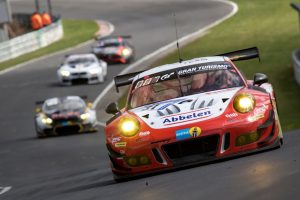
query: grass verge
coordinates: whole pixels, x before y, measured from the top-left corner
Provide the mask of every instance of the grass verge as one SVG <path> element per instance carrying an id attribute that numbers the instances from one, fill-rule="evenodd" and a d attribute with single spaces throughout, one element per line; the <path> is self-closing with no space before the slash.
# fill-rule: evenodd
<path id="1" fill-rule="evenodd" d="M 185 59 L 210 55 L 214 55 L 244 48 L 256 46 L 260 49 L 261 57 L 261 62 L 254 60 L 237 62 L 236 64 L 239 69 L 244 72 L 248 79 L 252 79 L 255 72 L 259 72 L 267 74 L 276 91 L 280 117 L 284 131 L 300 128 L 300 88 L 296 83 L 293 72 L 291 54 L 293 50 L 300 47 L 300 38 L 297 13 L 291 8 L 289 0 L 275 0 L 269 1 L 253 0 L 249 1 L 241 0 L 232 0 L 239 5 L 239 12 L 234 16 L 211 30 L 209 34 L 183 47 L 181 53 Z M 177 62 L 177 51 L 156 62 L 153 66 L 169 63 Z M 118 101 L 124 105 L 124 97 Z"/>
<path id="2" fill-rule="evenodd" d="M 43 56 L 60 50 L 66 49 L 68 48 L 89 40 L 94 37 L 94 35 L 98 30 L 98 26 L 96 22 L 92 20 L 75 20 L 65 19 L 63 21 L 64 35 L 63 39 L 60 40 L 48 46 L 30 53 L 22 55 L 22 56 L 0 63 L 0 70 L 2 70 L 29 60 Z"/>

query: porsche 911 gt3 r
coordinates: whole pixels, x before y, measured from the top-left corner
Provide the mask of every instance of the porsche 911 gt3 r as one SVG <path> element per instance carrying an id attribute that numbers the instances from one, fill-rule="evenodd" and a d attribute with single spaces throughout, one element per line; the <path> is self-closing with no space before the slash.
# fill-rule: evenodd
<path id="1" fill-rule="evenodd" d="M 108 36 L 106 37 L 98 38 L 96 43 L 92 48 L 92 53 L 94 53 L 98 58 L 103 60 L 109 63 L 121 63 L 125 64 L 126 63 L 130 63 L 134 58 L 134 47 L 129 43 L 127 39 L 131 37 L 129 36 Z"/>
<path id="2" fill-rule="evenodd" d="M 248 59 L 258 57 L 258 48 L 251 48 L 217 56 L 198 58 L 177 63 L 160 66 L 149 70 L 115 77 L 115 83 L 117 87 L 131 84 L 126 107 L 120 111 L 115 103 L 111 103 L 105 111 L 116 115 L 108 121 L 105 129 L 106 133 L 106 141 L 113 172 L 117 180 L 123 178 L 154 171 L 165 170 L 179 167 L 238 155 L 265 149 L 279 147 L 282 143 L 283 138 L 276 105 L 275 95 L 271 84 L 269 84 L 267 76 L 260 73 L 255 74 L 254 80 L 245 80 L 232 61 Z"/>
<path id="3" fill-rule="evenodd" d="M 57 97 L 48 99 L 42 102 L 37 102 L 36 114 L 35 119 L 35 124 L 36 132 L 38 137 L 44 137 L 52 135 L 66 134 L 75 133 L 88 132 L 92 132 L 97 131 L 96 122 L 96 116 L 95 111 L 90 108 L 92 107 L 91 103 L 86 104 L 82 98 L 78 96 L 69 96 L 65 97 Z"/>
<path id="4" fill-rule="evenodd" d="M 65 62 L 61 65 L 57 71 L 58 78 L 61 84 L 66 85 L 71 85 L 74 83 L 84 83 L 93 84 L 101 82 L 104 82 L 105 78 L 107 74 L 107 63 L 101 60 L 98 60 L 97 57 L 93 54 L 73 54 L 75 55 L 70 55 L 66 58 Z"/>

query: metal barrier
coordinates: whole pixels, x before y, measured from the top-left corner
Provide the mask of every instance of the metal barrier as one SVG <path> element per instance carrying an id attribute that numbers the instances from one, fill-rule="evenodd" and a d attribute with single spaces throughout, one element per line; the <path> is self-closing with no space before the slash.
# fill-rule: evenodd
<path id="1" fill-rule="evenodd" d="M 300 84 L 300 49 L 297 49 L 293 51 L 292 57 L 293 61 L 294 73 L 295 78 L 299 86 Z"/>
<path id="2" fill-rule="evenodd" d="M 47 46 L 59 40 L 63 37 L 63 29 L 62 22 L 63 21 L 59 20 L 50 25 L 39 30 L 31 32 L 4 42 L 0 43 L 0 62 L 2 62 L 19 56 L 39 49 L 43 47 Z"/>
<path id="3" fill-rule="evenodd" d="M 297 49 L 293 51 L 292 56 L 294 71 L 294 75 L 296 80 L 299 86 L 300 84 L 300 49 Z M 299 21 L 300 23 L 300 4 L 298 3 L 291 3 L 290 6 L 298 12 Z"/>

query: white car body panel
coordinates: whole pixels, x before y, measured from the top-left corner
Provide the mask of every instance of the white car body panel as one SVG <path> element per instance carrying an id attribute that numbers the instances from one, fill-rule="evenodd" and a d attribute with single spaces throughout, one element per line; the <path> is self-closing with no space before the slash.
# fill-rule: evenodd
<path id="1" fill-rule="evenodd" d="M 72 84 L 72 80 L 81 79 L 87 79 L 88 84 L 92 84 L 96 83 L 103 82 L 107 74 L 107 63 L 101 60 L 98 61 L 97 57 L 93 54 L 78 54 L 76 55 L 72 55 L 68 57 L 64 63 L 57 71 L 58 78 L 60 82 L 64 85 L 70 85 Z M 75 65 L 72 65 L 68 64 L 68 61 L 76 59 L 77 58 L 87 58 L 92 59 L 95 61 L 87 64 L 85 63 L 79 63 Z M 68 76 L 64 76 L 63 73 L 65 73 L 68 72 L 69 74 Z"/>
<path id="2" fill-rule="evenodd" d="M 188 124 L 192 121 L 198 122 L 214 118 L 219 116 L 223 114 L 227 107 L 229 103 L 235 95 L 242 87 L 237 87 L 233 88 L 225 89 L 203 93 L 187 96 L 177 98 L 155 103 L 143 106 L 129 110 L 135 114 L 149 126 L 154 129 L 159 129 L 163 128 L 172 127 Z"/>

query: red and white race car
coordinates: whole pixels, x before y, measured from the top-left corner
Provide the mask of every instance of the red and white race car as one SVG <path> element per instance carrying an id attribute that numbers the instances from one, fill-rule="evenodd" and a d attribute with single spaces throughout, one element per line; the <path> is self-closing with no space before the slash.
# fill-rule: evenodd
<path id="1" fill-rule="evenodd" d="M 160 66 L 145 71 L 122 75 L 115 77 L 116 88 L 131 84 L 126 107 L 120 111 L 116 103 L 112 103 L 106 108 L 106 112 L 115 115 L 107 123 L 105 130 L 107 146 L 115 179 L 119 180 L 141 174 L 170 169 L 209 161 L 282 146 L 283 138 L 277 110 L 275 95 L 271 84 L 269 84 L 267 76 L 260 73 L 254 74 L 254 80 L 246 80 L 234 65 L 233 61 L 255 58 L 259 56 L 257 48 L 255 47 L 216 56 L 197 58 L 177 63 Z"/>

